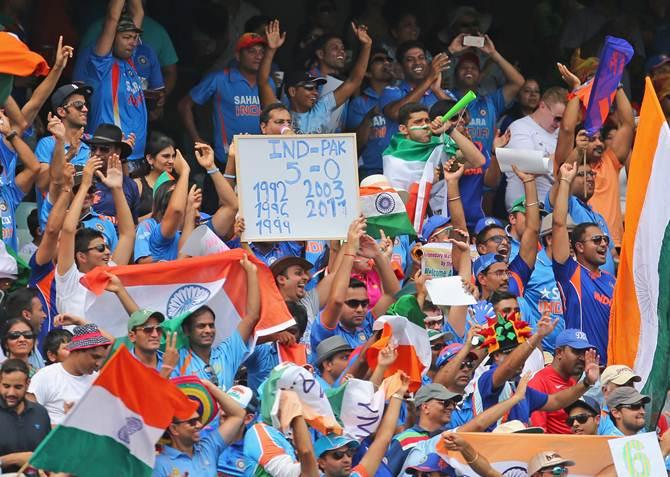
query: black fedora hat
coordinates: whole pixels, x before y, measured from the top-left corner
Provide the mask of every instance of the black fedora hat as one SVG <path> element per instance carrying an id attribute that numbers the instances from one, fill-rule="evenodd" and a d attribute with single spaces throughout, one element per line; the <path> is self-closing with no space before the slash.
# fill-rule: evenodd
<path id="1" fill-rule="evenodd" d="M 127 158 L 132 152 L 132 147 L 127 143 L 123 141 L 123 134 L 121 130 L 118 126 L 111 124 L 103 123 L 98 126 L 93 135 L 87 139 L 82 139 L 87 145 L 115 145 L 121 147 L 121 158 Z"/>

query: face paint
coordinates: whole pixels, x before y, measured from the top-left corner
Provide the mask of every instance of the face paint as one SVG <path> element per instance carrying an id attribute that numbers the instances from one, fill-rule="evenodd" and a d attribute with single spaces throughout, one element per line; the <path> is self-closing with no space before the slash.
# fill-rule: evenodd
<path id="1" fill-rule="evenodd" d="M 425 130 L 429 129 L 429 125 L 424 125 L 422 126 L 414 126 L 407 128 L 410 130 Z"/>

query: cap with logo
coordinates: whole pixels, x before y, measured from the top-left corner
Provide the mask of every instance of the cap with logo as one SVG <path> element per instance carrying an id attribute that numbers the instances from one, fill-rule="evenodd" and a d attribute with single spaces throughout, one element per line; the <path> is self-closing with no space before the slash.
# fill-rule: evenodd
<path id="1" fill-rule="evenodd" d="M 51 106 L 54 111 L 59 107 L 61 107 L 66 104 L 67 99 L 74 94 L 79 94 L 87 98 L 91 96 L 93 92 L 93 88 L 81 82 L 72 82 L 74 83 L 67 84 L 60 87 L 51 95 Z"/>
<path id="2" fill-rule="evenodd" d="M 444 401 L 451 400 L 457 397 L 461 398 L 461 395 L 450 391 L 443 385 L 436 383 L 432 383 L 421 386 L 414 396 L 414 401 L 417 406 L 425 403 L 431 400 L 437 400 Z"/>
<path id="3" fill-rule="evenodd" d="M 631 380 L 634 382 L 641 382 L 641 377 L 637 375 L 631 368 L 625 365 L 610 365 L 601 373 L 600 381 L 603 386 L 611 382 L 619 386 L 623 386 Z"/>
<path id="4" fill-rule="evenodd" d="M 611 392 L 606 399 L 606 404 L 610 410 L 623 405 L 646 404 L 650 402 L 651 400 L 649 396 L 643 395 L 634 388 L 625 386 L 626 387 L 619 387 Z"/>
<path id="5" fill-rule="evenodd" d="M 565 408 L 565 412 L 569 414 L 573 409 L 578 408 L 582 408 L 591 411 L 595 415 L 600 415 L 601 408 L 598 402 L 593 398 L 589 396 L 582 396 L 581 398 Z"/>
<path id="6" fill-rule="evenodd" d="M 476 259 L 473 265 L 473 269 L 475 277 L 481 273 L 485 272 L 490 266 L 496 263 L 506 263 L 506 258 L 502 255 L 493 253 L 489 253 L 480 256 Z"/>
<path id="7" fill-rule="evenodd" d="M 550 467 L 561 465 L 569 467 L 575 465 L 575 462 L 564 458 L 554 451 L 543 451 L 533 457 L 528 464 L 527 473 L 530 476 L 538 472 L 543 469 Z"/>
<path id="8" fill-rule="evenodd" d="M 568 328 L 561 332 L 556 339 L 555 344 L 556 348 L 567 346 L 577 350 L 582 350 L 594 348 L 594 346 L 588 340 L 586 333 L 577 329 Z"/>
<path id="9" fill-rule="evenodd" d="M 299 87 L 304 86 L 308 84 L 313 84 L 317 86 L 321 86 L 327 82 L 326 78 L 314 76 L 305 71 L 299 70 L 297 71 L 292 71 L 286 74 L 284 81 L 286 90 L 290 87 Z"/>
<path id="10" fill-rule="evenodd" d="M 462 350 L 464 344 L 458 343 L 451 343 L 444 347 L 441 351 L 436 360 L 435 365 L 439 368 L 446 364 Z M 468 358 L 477 359 L 477 355 L 471 351 L 467 356 Z"/>
<path id="11" fill-rule="evenodd" d="M 352 438 L 344 436 L 340 436 L 333 434 L 328 434 L 327 436 L 323 436 L 316 440 L 314 444 L 314 450 L 317 457 L 321 457 L 325 453 L 346 446 L 353 449 L 358 448 L 359 442 Z"/>
<path id="12" fill-rule="evenodd" d="M 430 239 L 432 235 L 439 233 L 449 227 L 450 221 L 450 217 L 446 217 L 441 215 L 433 215 L 426 220 L 423 225 L 421 232 L 421 240 L 426 242 Z"/>
<path id="13" fill-rule="evenodd" d="M 160 312 L 146 309 L 140 309 L 132 313 L 128 321 L 128 331 L 132 331 L 134 328 L 144 325 L 150 318 L 156 318 L 161 324 L 165 319 L 164 315 Z"/>
<path id="14" fill-rule="evenodd" d="M 259 402 L 252 389 L 241 385 L 235 385 L 225 392 L 239 405 L 249 413 L 254 413 L 258 410 Z"/>
<path id="15" fill-rule="evenodd" d="M 419 473 L 443 472 L 450 468 L 447 462 L 437 453 L 430 453 L 425 456 L 425 460 L 421 463 L 406 468 L 405 472 L 410 475 L 415 475 Z"/>
<path id="16" fill-rule="evenodd" d="M 478 235 L 484 231 L 489 228 L 495 227 L 504 228 L 502 222 L 498 219 L 494 217 L 485 217 L 478 220 L 475 226 L 475 235 Z"/>

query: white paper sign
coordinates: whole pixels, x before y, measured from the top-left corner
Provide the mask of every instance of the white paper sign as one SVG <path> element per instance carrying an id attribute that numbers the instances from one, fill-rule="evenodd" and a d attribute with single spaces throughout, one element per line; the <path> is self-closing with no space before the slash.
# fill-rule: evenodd
<path id="1" fill-rule="evenodd" d="M 653 432 L 649 432 L 632 436 L 613 439 L 608 441 L 618 477 L 665 476 L 666 472 L 665 465 L 656 434 Z"/>
<path id="2" fill-rule="evenodd" d="M 235 137 L 237 148 L 236 162 L 240 213 L 245 220 L 246 229 L 241 238 L 245 241 L 312 240 L 346 239 L 348 226 L 359 214 L 359 191 L 357 169 L 357 154 L 355 134 L 329 134 L 325 135 L 240 135 Z"/>
<path id="3" fill-rule="evenodd" d="M 201 225 L 194 229 L 192 233 L 182 248 L 181 252 L 190 256 L 204 256 L 219 253 L 230 250 L 220 238 L 206 225 Z"/>
<path id="4" fill-rule="evenodd" d="M 476 304 L 475 298 L 464 290 L 462 280 L 460 276 L 447 277 L 429 280 L 425 284 L 428 294 L 432 303 L 439 306 L 450 306 L 471 305 Z"/>
<path id="5" fill-rule="evenodd" d="M 549 174 L 553 173 L 553 160 L 549 157 L 544 157 L 543 152 L 536 150 L 515 149 L 501 148 L 496 148 L 496 156 L 502 172 L 513 172 L 512 165 L 516 165 L 520 171 L 533 174 Z"/>

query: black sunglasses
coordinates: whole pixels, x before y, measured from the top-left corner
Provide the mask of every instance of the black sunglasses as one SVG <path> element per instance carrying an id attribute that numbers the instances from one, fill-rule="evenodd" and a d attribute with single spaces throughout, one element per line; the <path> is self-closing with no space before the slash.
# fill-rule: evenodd
<path id="1" fill-rule="evenodd" d="M 592 416 L 594 415 L 583 413 L 585 414 L 580 414 L 568 417 L 566 420 L 567 425 L 572 427 L 575 421 L 579 423 L 580 424 L 584 424 L 591 418 L 596 416 Z"/>
<path id="2" fill-rule="evenodd" d="M 638 411 L 644 408 L 644 404 L 640 403 L 635 403 L 637 404 L 623 404 L 617 407 L 620 408 L 624 408 L 629 409 L 633 411 Z"/>
<path id="3" fill-rule="evenodd" d="M 207 379 L 213 384 L 218 387 L 219 385 L 218 377 L 217 376 L 210 364 L 208 364 L 204 367 L 204 371 L 207 375 Z"/>
<path id="4" fill-rule="evenodd" d="M 609 245 L 610 241 L 610 240 L 609 236 L 602 234 L 604 235 L 594 235 L 589 238 L 585 239 L 587 241 L 591 241 L 595 243 L 596 244 L 600 244 L 603 242 L 607 245 Z"/>
<path id="5" fill-rule="evenodd" d="M 340 460 L 344 458 L 346 456 L 352 457 L 355 455 L 356 451 L 355 449 L 349 449 L 346 451 L 330 451 L 329 455 L 336 460 Z"/>
<path id="6" fill-rule="evenodd" d="M 465 360 L 461 362 L 460 369 L 462 370 L 466 368 L 473 369 L 474 367 L 474 361 L 472 360 Z"/>
<path id="7" fill-rule="evenodd" d="M 90 247 L 86 249 L 87 252 L 93 250 L 95 250 L 101 253 L 102 253 L 106 250 L 109 250 L 109 246 L 105 243 L 101 243 L 93 247 Z"/>
<path id="8" fill-rule="evenodd" d="M 308 91 L 313 91 L 317 88 L 315 84 L 311 83 L 306 83 L 308 84 L 298 84 L 297 87 L 301 87 Z"/>
<path id="9" fill-rule="evenodd" d="M 62 106 L 65 110 L 66 109 L 71 106 L 75 108 L 76 110 L 81 111 L 82 111 L 85 106 L 87 106 L 87 105 L 86 101 L 78 100 L 66 104 Z"/>
<path id="10" fill-rule="evenodd" d="M 346 300 L 344 303 L 349 307 L 353 309 L 357 309 L 358 307 L 367 308 L 369 305 L 369 300 L 361 300 L 349 299 L 351 300 Z"/>
<path id="11" fill-rule="evenodd" d="M 174 424 L 182 424 L 186 423 L 193 427 L 197 426 L 200 421 L 200 417 L 194 417 L 194 418 L 178 421 L 180 420 L 174 421 Z"/>
<path id="12" fill-rule="evenodd" d="M 144 334 L 149 335 L 153 334 L 154 331 L 158 333 L 160 336 L 163 332 L 163 330 L 161 326 L 157 325 L 152 326 L 148 325 L 149 326 L 137 327 L 136 326 L 135 330 L 141 330 Z"/>
<path id="13" fill-rule="evenodd" d="M 35 339 L 35 334 L 31 331 L 11 331 L 13 332 L 8 332 L 6 336 L 8 340 L 17 340 L 21 337 L 31 340 Z"/>

